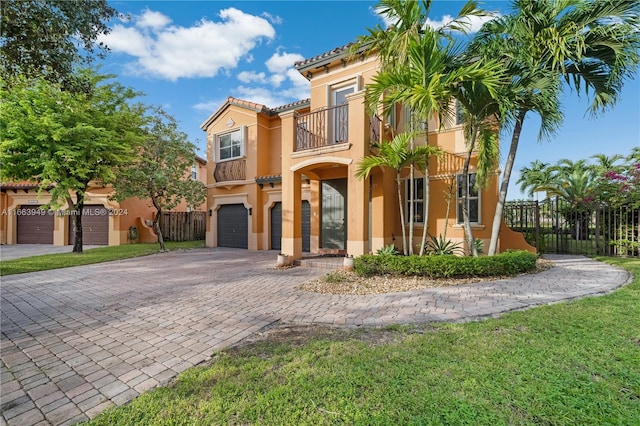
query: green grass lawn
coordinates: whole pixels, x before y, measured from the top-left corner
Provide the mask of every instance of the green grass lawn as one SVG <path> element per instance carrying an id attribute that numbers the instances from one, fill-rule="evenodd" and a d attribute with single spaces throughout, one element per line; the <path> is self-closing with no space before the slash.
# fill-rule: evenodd
<path id="1" fill-rule="evenodd" d="M 25 258 L 9 260 L 3 260 L 0 264 L 0 275 L 8 275 L 47 270 L 104 262 L 135 257 L 148 255 L 160 252 L 158 243 L 149 243 L 147 244 L 132 244 L 116 246 L 108 246 L 86 250 L 81 254 L 63 253 L 35 256 Z M 198 241 L 174 242 L 165 242 L 167 250 L 198 248 L 204 247 L 204 241 Z"/>
<path id="2" fill-rule="evenodd" d="M 640 425 L 640 259 L 605 259 L 632 272 L 636 278 L 633 283 L 611 294 L 507 314 L 500 318 L 461 324 L 434 324 L 348 331 L 317 328 L 304 329 L 294 336 L 273 334 L 265 339 L 217 353 L 209 364 L 185 371 L 172 385 L 148 392 L 124 407 L 109 410 L 91 421 L 90 425 L 128 425 L 137 424 L 170 425 L 254 424 L 277 425 L 368 424 L 530 425 Z"/>

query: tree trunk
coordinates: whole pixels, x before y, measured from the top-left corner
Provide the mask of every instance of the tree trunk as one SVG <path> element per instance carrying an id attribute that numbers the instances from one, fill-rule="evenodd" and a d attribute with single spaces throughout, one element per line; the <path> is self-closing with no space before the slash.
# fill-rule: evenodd
<path id="1" fill-rule="evenodd" d="M 396 174 L 397 189 L 398 193 L 399 207 L 401 222 L 402 235 L 403 245 L 403 254 L 406 255 L 408 254 L 406 236 L 406 231 L 404 217 L 403 201 L 401 195 L 401 179 L 399 170 Z"/>
<path id="2" fill-rule="evenodd" d="M 473 127 L 471 134 L 472 139 L 469 143 L 463 165 L 462 176 L 461 191 L 463 195 L 462 211 L 463 213 L 463 227 L 466 241 L 470 255 L 477 257 L 478 253 L 475 245 L 470 222 L 468 207 L 469 206 L 468 201 L 469 189 L 468 185 L 469 181 L 469 168 L 471 156 L 475 145 L 476 133 Z"/>
<path id="3" fill-rule="evenodd" d="M 428 223 L 429 216 L 430 196 L 429 168 L 429 156 L 426 156 L 425 163 L 425 167 L 423 189 L 423 230 L 419 255 L 422 256 L 425 254 L 426 246 L 426 242 Z"/>
<path id="4" fill-rule="evenodd" d="M 158 241 L 160 248 L 161 252 L 166 250 L 162 233 L 159 223 L 159 222 L 161 215 L 161 209 L 157 209 L 154 219 L 153 224 L 153 228 L 158 237 Z"/>
<path id="5" fill-rule="evenodd" d="M 74 204 L 71 197 L 67 197 L 67 202 L 70 210 L 72 221 L 74 239 L 72 253 L 81 254 L 83 253 L 83 242 L 82 219 L 84 200 L 84 194 L 81 192 L 76 192 L 77 202 Z"/>
<path id="6" fill-rule="evenodd" d="M 408 254 L 413 256 L 414 222 L 415 224 L 415 179 L 414 181 L 415 173 L 415 167 L 412 163 L 410 166 L 409 183 L 409 241 Z"/>
<path id="7" fill-rule="evenodd" d="M 158 242 L 160 247 L 161 252 L 166 250 L 163 237 L 161 227 L 160 229 L 159 221 L 161 217 L 162 211 L 162 207 L 155 198 L 151 198 L 152 203 L 156 210 L 156 213 L 154 217 L 153 226 L 154 231 L 158 237 Z"/>
<path id="8" fill-rule="evenodd" d="M 423 230 L 422 235 L 419 255 L 422 256 L 425 254 L 429 215 L 430 197 L 429 167 L 429 154 L 425 158 L 425 164 L 423 188 Z M 429 135 L 428 119 L 423 123 L 423 127 L 425 136 L 425 143 L 427 147 L 429 144 L 428 133 Z"/>
<path id="9" fill-rule="evenodd" d="M 503 173 L 499 194 L 493 221 L 491 237 L 488 253 L 491 257 L 497 253 L 497 246 L 504 210 L 510 178 L 514 164 L 520 136 L 527 110 L 521 110 L 516 119 L 509 152 Z"/>

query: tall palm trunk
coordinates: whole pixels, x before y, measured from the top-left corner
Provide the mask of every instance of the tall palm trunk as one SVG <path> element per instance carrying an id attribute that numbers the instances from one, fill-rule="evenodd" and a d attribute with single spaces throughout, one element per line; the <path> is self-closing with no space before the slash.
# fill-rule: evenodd
<path id="1" fill-rule="evenodd" d="M 423 189 L 423 229 L 419 255 L 421 256 L 425 254 L 427 233 L 428 229 L 429 209 L 430 204 L 429 159 L 429 155 L 425 155 L 425 159 Z M 429 134 L 428 119 L 423 122 L 425 138 L 425 144 L 429 146 L 428 132 Z"/>
<path id="2" fill-rule="evenodd" d="M 401 223 L 402 234 L 403 244 L 403 254 L 406 255 L 408 254 L 407 246 L 405 220 L 403 205 L 403 202 L 401 194 L 401 176 L 399 170 L 396 175 L 397 188 L 398 194 L 399 207 Z"/>
<path id="3" fill-rule="evenodd" d="M 425 158 L 425 169 L 424 173 L 423 194 L 423 229 L 420 249 L 419 256 L 425 255 L 428 223 L 429 216 L 430 196 L 429 168 L 429 157 L 428 154 Z M 428 138 L 427 141 L 428 144 Z"/>
<path id="4" fill-rule="evenodd" d="M 491 238 L 488 253 L 491 257 L 496 254 L 498 241 L 503 215 L 509 183 L 514 163 L 525 116 L 528 111 L 526 108 L 519 111 L 515 124 L 509 151 L 505 165 L 495 212 L 492 227 Z"/>
<path id="5" fill-rule="evenodd" d="M 468 247 L 469 253 L 476 258 L 478 255 L 477 249 L 474 243 L 474 239 L 470 223 L 468 198 L 469 192 L 469 168 L 471 156 L 476 144 L 477 132 L 475 126 L 471 126 L 470 139 L 468 144 L 467 151 L 463 164 L 461 190 L 464 199 L 462 204 L 463 222 L 463 227 L 465 236 L 465 240 Z"/>

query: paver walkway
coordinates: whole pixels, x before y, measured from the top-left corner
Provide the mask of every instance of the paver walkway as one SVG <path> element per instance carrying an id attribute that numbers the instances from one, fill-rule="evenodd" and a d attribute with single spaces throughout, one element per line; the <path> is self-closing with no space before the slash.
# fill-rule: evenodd
<path id="1" fill-rule="evenodd" d="M 199 249 L 186 252 L 175 252 L 109 263 L 3 277 L 1 284 L 1 344 L 2 424 L 17 425 L 50 424 L 70 424 L 93 417 L 109 406 L 124 404 L 143 392 L 168 381 L 184 370 L 205 360 L 215 351 L 227 347 L 268 326 L 278 323 L 311 324 L 315 323 L 353 326 L 464 320 L 499 314 L 511 310 L 611 291 L 629 281 L 629 274 L 624 270 L 577 256 L 554 256 L 557 267 L 542 273 L 505 280 L 392 294 L 364 296 L 342 296 L 308 293 L 296 289 L 297 285 L 322 275 L 325 271 L 308 268 L 274 269 L 276 252 L 251 252 L 229 249 Z"/>

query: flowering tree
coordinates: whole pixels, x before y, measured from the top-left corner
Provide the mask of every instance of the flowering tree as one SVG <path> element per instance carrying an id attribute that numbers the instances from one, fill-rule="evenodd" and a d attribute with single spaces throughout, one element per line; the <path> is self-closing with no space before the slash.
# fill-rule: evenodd
<path id="1" fill-rule="evenodd" d="M 636 147 L 626 159 L 625 164 L 611 168 L 603 172 L 602 175 L 593 187 L 591 191 L 591 195 L 600 202 L 612 206 L 627 206 L 633 208 L 640 208 L 640 148 Z"/>

